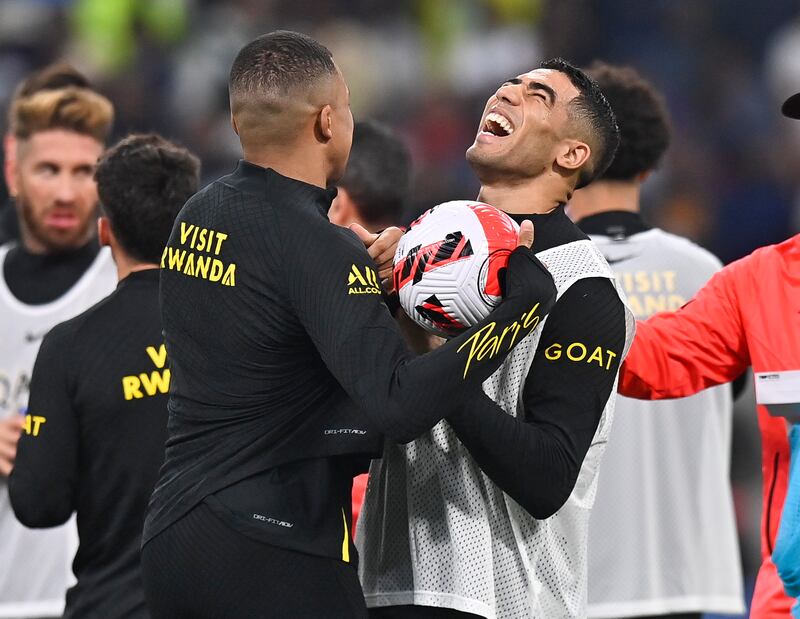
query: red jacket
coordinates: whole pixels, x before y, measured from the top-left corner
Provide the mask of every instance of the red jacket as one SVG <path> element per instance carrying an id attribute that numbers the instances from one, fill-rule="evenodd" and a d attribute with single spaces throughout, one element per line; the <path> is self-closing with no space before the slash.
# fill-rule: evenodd
<path id="1" fill-rule="evenodd" d="M 688 396 L 710 386 L 731 381 L 751 365 L 754 372 L 800 370 L 800 234 L 782 243 L 760 249 L 718 272 L 694 298 L 678 311 L 658 314 L 646 321 L 638 323 L 635 340 L 621 371 L 619 392 L 627 396 L 643 399 L 661 399 Z M 758 406 L 758 417 L 762 440 L 763 503 L 761 535 L 762 563 L 756 584 L 750 617 L 757 619 L 789 618 L 792 600 L 785 596 L 781 582 L 770 559 L 786 492 L 789 462 L 789 449 L 786 426 L 782 418 L 771 417 L 763 406 Z"/>

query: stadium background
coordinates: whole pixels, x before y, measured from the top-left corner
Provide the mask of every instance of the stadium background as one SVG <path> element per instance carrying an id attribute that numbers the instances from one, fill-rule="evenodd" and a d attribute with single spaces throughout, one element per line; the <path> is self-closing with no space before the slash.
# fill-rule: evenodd
<path id="1" fill-rule="evenodd" d="M 201 156 L 205 181 L 229 171 L 240 154 L 238 142 L 229 127 L 226 74 L 237 49 L 256 35 L 280 27 L 308 32 L 330 47 L 350 84 L 355 117 L 380 119 L 393 127 L 412 149 L 416 171 L 414 190 L 409 199 L 408 217 L 442 200 L 474 197 L 479 186 L 464 161 L 464 151 L 472 141 L 485 99 L 503 79 L 527 70 L 545 58 L 560 55 L 581 66 L 596 58 L 635 66 L 665 93 L 674 124 L 673 146 L 660 170 L 646 184 L 642 202 L 650 222 L 694 239 L 728 263 L 762 245 L 783 240 L 800 229 L 800 124 L 780 117 L 779 104 L 787 95 L 800 90 L 800 2 L 789 0 L 443 0 L 0 0 L 0 106 L 4 111 L 16 83 L 33 68 L 64 58 L 86 72 L 117 107 L 115 138 L 132 131 L 155 130 L 190 147 Z M 750 590 L 758 563 L 759 443 L 752 397 L 748 392 L 736 405 L 732 471 L 745 572 Z M 5 189 L 0 182 L 0 204 L 6 203 Z"/>

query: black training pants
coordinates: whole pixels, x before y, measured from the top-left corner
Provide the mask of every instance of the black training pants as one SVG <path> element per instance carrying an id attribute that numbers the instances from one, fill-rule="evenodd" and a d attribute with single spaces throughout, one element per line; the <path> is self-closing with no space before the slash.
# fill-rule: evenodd
<path id="1" fill-rule="evenodd" d="M 356 570 L 353 566 L 337 560 L 298 553 L 262 543 L 237 533 L 217 518 L 208 506 L 201 504 L 146 544 L 142 551 L 142 571 L 147 601 L 153 619 L 259 619 L 263 618 L 298 619 L 366 619 L 367 613 Z"/>

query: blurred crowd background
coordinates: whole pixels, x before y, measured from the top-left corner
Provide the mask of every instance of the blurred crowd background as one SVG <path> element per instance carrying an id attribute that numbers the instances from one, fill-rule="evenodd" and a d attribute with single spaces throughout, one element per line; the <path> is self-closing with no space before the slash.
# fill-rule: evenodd
<path id="1" fill-rule="evenodd" d="M 644 213 L 649 222 L 693 239 L 728 263 L 762 245 L 781 241 L 800 229 L 800 122 L 783 119 L 778 110 L 784 98 L 800 89 L 800 2 L 785 0 L 387 0 L 0 0 L 0 108 L 5 109 L 16 83 L 31 70 L 57 60 L 68 60 L 84 71 L 117 106 L 116 138 L 133 131 L 157 131 L 188 146 L 202 158 L 205 181 L 231 170 L 240 155 L 238 141 L 230 129 L 226 84 L 230 63 L 241 46 L 260 33 L 279 28 L 301 30 L 324 42 L 333 52 L 350 85 L 355 119 L 374 118 L 389 124 L 411 146 L 416 170 L 414 190 L 408 198 L 408 218 L 440 201 L 475 197 L 478 186 L 463 158 L 473 139 L 485 100 L 501 82 L 531 68 L 547 57 L 561 56 L 580 66 L 597 59 L 633 65 L 664 92 L 674 125 L 673 145 L 660 170 L 645 184 Z M 758 562 L 759 442 L 751 394 L 737 405 L 732 467 L 745 571 L 751 580 Z M 0 182 L 0 203 L 6 199 Z"/>

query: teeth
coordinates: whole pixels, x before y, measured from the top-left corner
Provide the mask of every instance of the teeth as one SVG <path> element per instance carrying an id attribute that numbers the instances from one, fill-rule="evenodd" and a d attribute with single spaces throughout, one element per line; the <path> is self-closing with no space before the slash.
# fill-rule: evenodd
<path id="1" fill-rule="evenodd" d="M 494 112 L 492 112 L 487 115 L 486 120 L 493 122 L 497 124 L 504 129 L 509 136 L 513 133 L 514 129 L 510 122 L 503 116 Z"/>

